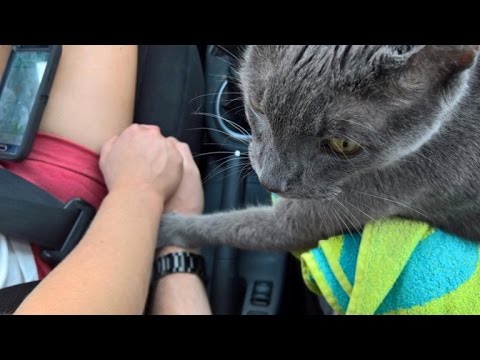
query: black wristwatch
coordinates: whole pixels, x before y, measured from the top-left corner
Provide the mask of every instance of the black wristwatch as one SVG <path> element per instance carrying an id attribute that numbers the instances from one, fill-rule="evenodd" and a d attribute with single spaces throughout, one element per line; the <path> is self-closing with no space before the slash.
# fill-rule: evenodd
<path id="1" fill-rule="evenodd" d="M 153 276 L 153 280 L 156 281 L 169 274 L 178 273 L 192 273 L 198 275 L 205 284 L 206 282 L 205 262 L 203 256 L 188 252 L 174 252 L 157 258 L 154 262 Z"/>

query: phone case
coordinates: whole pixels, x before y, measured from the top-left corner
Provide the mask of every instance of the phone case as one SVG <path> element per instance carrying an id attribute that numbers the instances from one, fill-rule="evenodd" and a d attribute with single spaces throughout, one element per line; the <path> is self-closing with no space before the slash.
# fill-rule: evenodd
<path id="1" fill-rule="evenodd" d="M 34 51 L 40 47 L 43 49 L 48 46 L 49 50 L 49 56 L 45 72 L 33 105 L 23 138 L 16 154 L 0 153 L 0 160 L 20 161 L 26 158 L 30 152 L 41 121 L 46 104 L 47 104 L 51 88 L 56 72 L 61 55 L 62 49 L 62 45 L 15 45 L 12 49 L 12 53 L 7 63 L 5 70 L 5 75 L 10 69 L 14 51 Z M 3 89 L 7 76 L 3 76 L 2 80 L 0 84 L 0 89 Z"/>

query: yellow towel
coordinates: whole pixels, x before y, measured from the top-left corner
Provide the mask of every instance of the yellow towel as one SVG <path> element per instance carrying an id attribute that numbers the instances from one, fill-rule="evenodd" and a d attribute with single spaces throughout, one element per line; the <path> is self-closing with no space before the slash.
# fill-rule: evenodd
<path id="1" fill-rule="evenodd" d="M 308 287 L 315 293 L 322 294 L 335 310 L 342 314 L 480 314 L 480 289 L 479 244 L 444 232 L 421 222 L 397 218 L 390 218 L 365 225 L 362 235 L 357 233 L 333 237 L 319 242 L 318 247 L 300 255 L 303 277 Z"/>

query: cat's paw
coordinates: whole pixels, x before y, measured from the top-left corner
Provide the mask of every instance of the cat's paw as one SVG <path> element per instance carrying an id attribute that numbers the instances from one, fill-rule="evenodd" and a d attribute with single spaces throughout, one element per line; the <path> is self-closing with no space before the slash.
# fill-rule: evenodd
<path id="1" fill-rule="evenodd" d="M 185 235 L 186 223 L 188 217 L 175 213 L 169 213 L 163 215 L 161 219 L 158 237 L 157 238 L 157 246 L 158 248 L 170 245 L 174 245 L 184 247 L 188 247 L 188 240 Z"/>

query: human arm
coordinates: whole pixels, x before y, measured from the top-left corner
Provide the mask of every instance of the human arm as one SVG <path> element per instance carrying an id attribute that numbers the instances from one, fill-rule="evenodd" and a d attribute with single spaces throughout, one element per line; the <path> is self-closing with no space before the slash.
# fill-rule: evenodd
<path id="1" fill-rule="evenodd" d="M 117 138 L 111 140 L 103 146 L 100 164 L 109 192 L 85 236 L 71 254 L 45 278 L 20 306 L 15 314 L 142 314 L 147 296 L 159 220 L 163 210 L 164 201 L 168 200 L 178 186 L 183 171 L 182 158 L 172 141 L 162 137 L 157 127 L 132 125 Z"/>
<path id="2" fill-rule="evenodd" d="M 162 278 L 155 284 L 153 298 L 152 309 L 152 313 L 158 315 L 211 315 L 211 310 L 206 293 L 205 286 L 200 278 L 196 274 L 181 273 L 177 274 L 171 274 Z M 201 214 L 203 210 L 204 200 L 202 185 L 199 171 L 194 161 L 188 145 L 174 140 L 180 153 L 183 155 L 183 178 L 175 194 L 166 205 L 165 212 L 176 212 L 184 214 Z M 199 253 L 199 249 L 188 249 L 172 246 L 157 250 L 157 257 L 175 252 L 188 252 Z"/>

